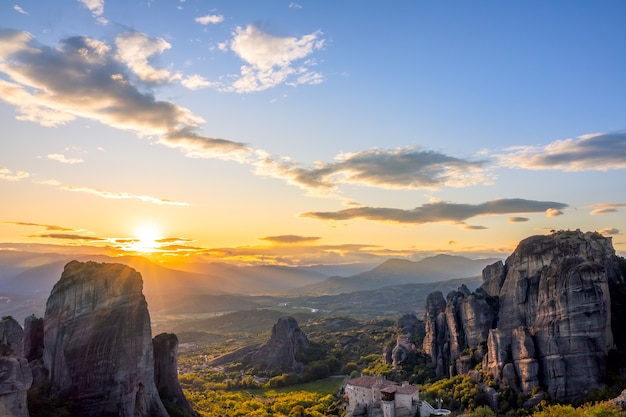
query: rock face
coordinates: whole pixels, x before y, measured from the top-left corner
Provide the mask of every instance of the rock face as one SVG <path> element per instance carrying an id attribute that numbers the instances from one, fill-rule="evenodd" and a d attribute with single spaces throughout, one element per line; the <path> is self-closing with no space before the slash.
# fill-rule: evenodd
<path id="1" fill-rule="evenodd" d="M 384 358 L 386 363 L 390 364 L 395 368 L 399 367 L 404 362 L 416 351 L 416 347 L 413 341 L 420 327 L 420 323 L 416 316 L 412 314 L 407 314 L 400 317 L 397 322 L 398 334 L 395 345 L 388 346 L 383 352 Z"/>
<path id="2" fill-rule="evenodd" d="M 155 383 L 162 400 L 171 402 L 188 413 L 191 416 L 196 415 L 185 397 L 178 381 L 177 364 L 178 337 L 174 334 L 168 333 L 163 333 L 158 335 L 153 339 L 155 372 Z"/>
<path id="3" fill-rule="evenodd" d="M 544 388 L 551 397 L 558 400 L 571 401 L 583 399 L 589 390 L 600 386 L 605 375 L 607 353 L 614 345 L 611 323 L 611 299 L 609 286 L 625 282 L 610 239 L 596 233 L 575 231 L 562 231 L 545 236 L 533 236 L 522 241 L 505 263 L 499 262 L 488 267 L 483 272 L 483 286 L 473 294 L 462 291 L 449 294 L 444 308 L 441 304 L 442 294 L 435 294 L 426 301 L 426 335 L 423 348 L 430 353 L 439 376 L 465 371 L 458 366 L 462 351 L 470 352 L 472 363 L 482 362 L 483 366 L 496 380 L 526 394 L 538 386 Z"/>
<path id="4" fill-rule="evenodd" d="M 278 319 L 277 323 L 273 325 L 270 339 L 265 343 L 261 345 L 251 345 L 212 360 L 211 365 L 218 365 L 235 362 L 240 362 L 249 366 L 253 366 L 262 371 L 293 371 L 299 374 L 303 371 L 304 365 L 296 359 L 299 353 L 306 351 L 310 346 L 308 339 L 299 327 L 296 320 L 290 316 L 286 316 Z"/>
<path id="5" fill-rule="evenodd" d="M 24 330 L 23 355 L 28 361 L 31 361 L 42 357 L 43 351 L 43 335 L 44 329 L 43 318 L 36 318 L 33 314 L 32 316 L 26 317 L 24 323 Z"/>
<path id="6" fill-rule="evenodd" d="M 88 417 L 105 416 L 164 417 L 168 415 L 159 397 L 154 378 L 154 362 L 149 313 L 142 291 L 142 279 L 140 274 L 133 269 L 120 264 L 102 264 L 91 262 L 84 263 L 73 261 L 66 265 L 60 280 L 54 287 L 47 302 L 44 320 L 44 341 L 43 362 L 49 373 L 52 395 L 67 396 L 74 405 L 76 415 Z"/>
<path id="7" fill-rule="evenodd" d="M 17 321 L 10 316 L 4 316 L 0 322 L 0 356 L 16 355 L 21 356 L 23 348 L 23 337 L 24 331 Z"/>
<path id="8" fill-rule="evenodd" d="M 0 416 L 15 417 L 29 417 L 27 405 L 27 390 L 31 387 L 32 381 L 32 375 L 27 363 L 26 359 L 16 357 L 0 356 Z"/>

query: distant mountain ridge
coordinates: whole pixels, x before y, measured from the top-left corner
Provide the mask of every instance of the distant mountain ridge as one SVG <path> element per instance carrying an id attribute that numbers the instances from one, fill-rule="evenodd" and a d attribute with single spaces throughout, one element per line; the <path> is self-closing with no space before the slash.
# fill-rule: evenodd
<path id="1" fill-rule="evenodd" d="M 388 260 L 371 270 L 347 277 L 332 277 L 320 283 L 307 286 L 298 290 L 302 293 L 314 295 L 348 293 L 359 291 L 373 290 L 390 286 L 395 286 L 409 284 L 423 284 L 462 278 L 471 278 L 481 275 L 483 268 L 500 260 L 496 258 L 489 258 L 473 260 L 462 256 L 441 254 L 425 258 L 419 261 L 412 261 L 396 258 Z"/>

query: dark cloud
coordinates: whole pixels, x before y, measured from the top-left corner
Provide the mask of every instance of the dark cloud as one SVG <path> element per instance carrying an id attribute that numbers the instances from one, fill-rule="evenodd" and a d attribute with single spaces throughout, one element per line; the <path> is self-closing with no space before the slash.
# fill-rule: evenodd
<path id="1" fill-rule="evenodd" d="M 509 223 L 520 223 L 529 221 L 529 218 L 525 217 L 510 217 L 508 220 Z"/>
<path id="2" fill-rule="evenodd" d="M 52 233 L 48 234 L 43 234 L 31 235 L 28 237 L 35 238 L 51 238 L 55 239 L 74 240 L 96 241 L 100 241 L 107 240 L 102 238 L 91 236 L 87 236 L 75 234 L 59 233 Z"/>
<path id="3" fill-rule="evenodd" d="M 311 242 L 316 241 L 320 239 L 319 237 L 312 237 L 293 235 L 281 235 L 277 236 L 269 236 L 258 239 L 262 240 L 267 241 L 274 243 L 289 244 L 289 243 L 293 244 L 298 243 Z"/>
<path id="4" fill-rule="evenodd" d="M 357 218 L 376 221 L 415 224 L 419 224 L 439 222 L 453 222 L 460 223 L 470 218 L 478 216 L 523 213 L 544 212 L 551 210 L 566 208 L 567 204 L 557 202 L 528 200 L 516 198 L 517 199 L 498 199 L 475 205 L 444 202 L 429 203 L 411 210 L 388 208 L 366 207 L 349 208 L 335 212 L 314 212 L 304 213 L 300 216 L 322 220 L 348 220 Z"/>
<path id="5" fill-rule="evenodd" d="M 568 171 L 582 171 L 589 170 L 606 171 L 612 169 L 626 169 L 626 132 L 602 134 L 587 135 L 574 139 L 569 139 L 556 141 L 544 147 L 518 147 L 510 149 L 511 153 L 498 155 L 501 165 L 512 168 L 520 168 L 538 170 L 552 169 Z"/>
<path id="6" fill-rule="evenodd" d="M 299 167 L 294 161 L 265 156 L 257 165 L 257 173 L 285 179 L 289 182 L 307 190 L 331 191 L 339 184 L 353 184 L 395 189 L 437 188 L 443 186 L 461 187 L 489 181 L 485 171 L 486 160 L 471 161 L 454 157 L 437 152 L 410 147 L 389 150 L 373 149 L 360 152 L 340 155 L 336 158 L 337 162 L 327 163 L 319 162 L 312 168 Z"/>
<path id="7" fill-rule="evenodd" d="M 29 226 L 42 227 L 49 231 L 71 231 L 75 230 L 75 229 L 54 225 L 43 224 L 26 222 L 2 222 L 6 224 L 11 224 L 21 226 Z"/>

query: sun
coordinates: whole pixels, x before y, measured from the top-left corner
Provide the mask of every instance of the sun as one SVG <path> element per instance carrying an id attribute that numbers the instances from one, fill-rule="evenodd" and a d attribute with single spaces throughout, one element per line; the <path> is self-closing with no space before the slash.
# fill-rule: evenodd
<path id="1" fill-rule="evenodd" d="M 160 248 L 161 244 L 159 241 L 162 237 L 159 228 L 153 225 L 142 225 L 135 228 L 134 235 L 137 240 L 133 242 L 132 249 L 135 251 L 144 253 L 153 252 L 157 251 Z"/>

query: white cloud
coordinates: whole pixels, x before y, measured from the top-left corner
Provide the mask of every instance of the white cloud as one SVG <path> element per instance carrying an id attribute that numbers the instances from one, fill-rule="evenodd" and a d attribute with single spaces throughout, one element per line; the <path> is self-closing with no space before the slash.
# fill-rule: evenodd
<path id="1" fill-rule="evenodd" d="M 230 42 L 219 46 L 222 50 L 228 47 L 248 64 L 241 67 L 241 76 L 225 91 L 233 91 L 241 93 L 257 91 L 261 91 L 289 81 L 289 85 L 310 84 L 318 84 L 324 80 L 322 74 L 316 73 L 308 74 L 308 66 L 312 63 L 307 63 L 297 68 L 293 67 L 294 62 L 304 59 L 323 47 L 325 40 L 321 38 L 323 32 L 319 31 L 298 38 L 294 37 L 278 37 L 263 31 L 256 26 L 250 25 L 245 28 L 237 27 Z M 295 76 L 293 80 L 289 78 Z"/>
<path id="2" fill-rule="evenodd" d="M 145 34 L 137 32 L 127 32 L 117 37 L 115 41 L 117 48 L 117 53 L 116 57 L 127 65 L 139 79 L 146 82 L 163 83 L 171 82 L 180 78 L 180 74 L 173 74 L 168 70 L 164 68 L 158 69 L 149 64 L 149 58 L 162 54 L 165 51 L 171 48 L 170 44 L 162 38 L 151 38 Z"/>
<path id="3" fill-rule="evenodd" d="M 547 217 L 555 217 L 563 215 L 563 213 L 562 211 L 555 208 L 548 208 L 545 213 Z"/>
<path id="4" fill-rule="evenodd" d="M 212 86 L 216 86 L 218 84 L 209 81 L 205 78 L 199 75 L 191 75 L 181 80 L 181 84 L 185 87 L 191 90 L 195 90 Z"/>
<path id="5" fill-rule="evenodd" d="M 158 101 L 152 94 L 140 92 L 125 75 L 130 71 L 105 43 L 86 37 L 73 37 L 62 40 L 58 48 L 36 45 L 30 33 L 0 29 L 0 72 L 7 80 L 0 79 L 0 99 L 15 106 L 18 112 L 17 119 L 35 122 L 45 126 L 58 126 L 79 117 L 97 121 L 115 128 L 133 131 L 142 136 L 156 135 L 160 138 L 160 142 L 180 149 L 195 156 L 234 158 L 230 153 L 247 154 L 251 149 L 240 143 L 200 135 L 197 130 L 204 120 L 185 108 L 168 101 Z M 148 37 L 123 37 L 135 46 L 144 42 L 149 51 L 140 52 L 143 60 L 164 46 L 161 42 L 154 43 Z M 139 60 L 127 64 L 137 73 L 150 74 L 150 66 Z"/>
<path id="6" fill-rule="evenodd" d="M 603 235 L 615 235 L 620 233 L 620 230 L 616 228 L 612 228 L 608 227 L 610 228 L 604 228 L 597 231 L 599 233 Z"/>
<path id="7" fill-rule="evenodd" d="M 25 178 L 29 177 L 30 175 L 29 173 L 22 171 L 20 171 L 14 172 L 8 169 L 9 168 L 0 167 L 0 180 L 13 181 L 18 181 Z"/>
<path id="8" fill-rule="evenodd" d="M 18 5 L 14 5 L 13 8 L 16 11 L 21 14 L 25 15 L 29 15 L 30 14 L 23 9 L 23 8 Z"/>
<path id="9" fill-rule="evenodd" d="M 190 204 L 186 202 L 180 202 L 144 195 L 139 195 L 123 192 L 113 192 L 100 190 L 89 187 L 63 186 L 59 188 L 66 191 L 78 192 L 85 193 L 108 199 L 133 199 L 160 205 L 189 206 Z"/>
<path id="10" fill-rule="evenodd" d="M 90 10 L 92 14 L 99 22 L 103 24 L 107 24 L 108 20 L 103 17 L 104 9 L 104 0 L 77 0 L 85 7 Z"/>
<path id="11" fill-rule="evenodd" d="M 204 25 L 215 24 L 220 23 L 224 21 L 224 16 L 222 15 L 208 15 L 204 16 L 195 18 L 195 21 L 200 24 Z"/>
<path id="12" fill-rule="evenodd" d="M 76 164 L 84 162 L 82 159 L 78 158 L 68 158 L 66 157 L 62 154 L 49 154 L 48 153 L 47 158 L 53 160 L 66 164 Z"/>

